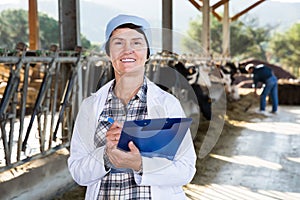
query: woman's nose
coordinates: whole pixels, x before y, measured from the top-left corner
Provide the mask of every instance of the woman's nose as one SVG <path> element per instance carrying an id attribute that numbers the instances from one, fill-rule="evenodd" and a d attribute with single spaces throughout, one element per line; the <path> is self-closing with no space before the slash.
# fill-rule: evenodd
<path id="1" fill-rule="evenodd" d="M 130 42 L 126 42 L 125 48 L 125 52 L 130 54 L 134 52 L 134 48 L 132 47 Z"/>

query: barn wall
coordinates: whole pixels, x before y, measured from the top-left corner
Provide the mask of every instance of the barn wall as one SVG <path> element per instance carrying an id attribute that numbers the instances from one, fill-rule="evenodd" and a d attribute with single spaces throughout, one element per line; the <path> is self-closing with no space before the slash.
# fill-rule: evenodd
<path id="1" fill-rule="evenodd" d="M 20 166 L 8 170 L 0 173 L 0 200 L 14 199 L 15 200 L 22 200 L 26 199 L 37 200 L 43 199 L 44 200 L 51 199 L 66 189 L 76 185 L 72 178 L 68 170 L 67 165 L 67 159 L 69 156 L 69 151 L 66 149 L 62 149 L 48 156 L 39 159 L 33 160 Z"/>
<path id="2" fill-rule="evenodd" d="M 284 105 L 300 105 L 300 84 L 288 84 L 284 83 L 286 84 L 278 84 L 278 88 L 279 104 Z"/>

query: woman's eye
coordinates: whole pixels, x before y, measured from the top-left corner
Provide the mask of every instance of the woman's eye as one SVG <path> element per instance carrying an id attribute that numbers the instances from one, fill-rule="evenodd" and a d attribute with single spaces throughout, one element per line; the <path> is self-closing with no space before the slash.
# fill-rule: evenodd
<path id="1" fill-rule="evenodd" d="M 116 45 L 122 45 L 122 42 L 121 41 L 117 41 L 113 43 Z"/>
<path id="2" fill-rule="evenodd" d="M 114 41 L 113 39 L 112 45 L 115 46 L 119 47 L 123 45 L 124 43 L 122 40 L 116 39 Z"/>
<path id="3" fill-rule="evenodd" d="M 144 43 L 140 41 L 136 41 L 133 43 L 135 47 L 143 47 L 144 45 Z"/>

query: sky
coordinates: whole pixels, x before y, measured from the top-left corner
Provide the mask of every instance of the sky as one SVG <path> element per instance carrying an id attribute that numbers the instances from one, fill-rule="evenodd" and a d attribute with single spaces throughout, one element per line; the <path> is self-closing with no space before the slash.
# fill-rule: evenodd
<path id="1" fill-rule="evenodd" d="M 90 40 L 94 42 L 101 42 L 104 37 L 105 24 L 113 17 L 121 13 L 138 15 L 143 17 L 150 22 L 152 27 L 161 27 L 161 21 L 162 11 L 161 0 L 80 0 L 80 20 L 81 32 Z M 173 0 L 173 30 L 184 34 L 189 26 L 189 21 L 196 18 L 201 13 L 187 0 Z M 58 0 L 38 0 L 38 10 L 47 14 L 55 19 L 58 19 Z M 230 15 L 232 16 L 258 1 L 259 0 L 230 0 Z M 28 9 L 28 0 L 0 0 L 0 12 L 4 9 L 10 8 L 23 9 Z M 300 4 L 300 0 L 266 0 L 273 2 L 296 3 Z M 249 12 L 255 15 L 257 8 L 267 3 L 264 2 Z M 210 0 L 210 5 L 213 5 L 220 0 Z M 218 8 L 222 10 L 222 7 Z"/>

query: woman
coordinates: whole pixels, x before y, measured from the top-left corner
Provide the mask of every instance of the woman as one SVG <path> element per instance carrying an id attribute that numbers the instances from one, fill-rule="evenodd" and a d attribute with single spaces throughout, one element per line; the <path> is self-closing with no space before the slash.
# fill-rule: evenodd
<path id="1" fill-rule="evenodd" d="M 145 77 L 145 64 L 151 53 L 151 37 L 148 22 L 138 16 L 120 15 L 111 20 L 106 27 L 106 41 L 105 50 L 111 61 L 115 72 L 115 79 L 103 86 L 94 94 L 83 101 L 75 123 L 71 144 L 71 150 L 68 162 L 69 169 L 74 179 L 78 184 L 87 186 L 86 199 L 155 199 L 160 200 L 166 198 L 173 199 L 185 199 L 185 195 L 181 187 L 190 182 L 195 173 L 195 167 L 196 157 L 190 132 L 188 131 L 173 161 L 156 157 L 151 158 L 142 156 L 132 141 L 128 145 L 131 152 L 125 152 L 116 148 L 122 128 L 122 121 L 150 118 L 177 117 L 184 117 L 185 115 L 179 101 L 172 95 L 162 90 Z M 116 120 L 112 124 L 108 121 L 108 117 Z"/>

